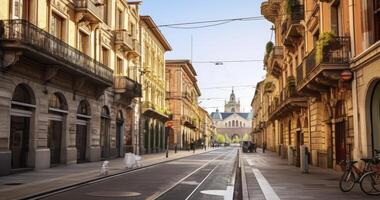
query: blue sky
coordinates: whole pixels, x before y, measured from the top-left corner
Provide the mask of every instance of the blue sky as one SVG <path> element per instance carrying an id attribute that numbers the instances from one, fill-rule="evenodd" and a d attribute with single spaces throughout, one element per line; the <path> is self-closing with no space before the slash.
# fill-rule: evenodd
<path id="1" fill-rule="evenodd" d="M 201 29 L 175 29 L 162 27 L 161 30 L 174 50 L 166 54 L 166 59 L 191 59 L 191 37 L 193 37 L 193 56 L 194 66 L 198 74 L 198 84 L 201 89 L 202 95 L 200 98 L 200 104 L 210 112 L 215 110 L 217 106 L 222 112 L 224 109 L 224 100 L 228 99 L 231 92 L 231 89 L 234 85 L 236 97 L 241 99 L 242 108 L 246 111 L 250 111 L 250 105 L 254 92 L 254 87 L 248 85 L 255 85 L 258 81 L 262 80 L 265 74 L 262 62 L 230 63 L 226 63 L 222 66 L 217 66 L 207 63 L 195 63 L 196 61 L 233 60 L 250 60 L 254 59 L 263 60 L 265 45 L 270 39 L 271 35 L 271 24 L 265 20 L 255 20 L 242 22 L 238 21 L 218 26 Z M 144 0 L 141 9 L 141 15 L 150 15 L 158 25 L 188 22 L 225 19 L 260 16 L 260 10 L 261 0 Z M 225 86 L 228 88 L 210 89 L 206 88 L 223 87 Z"/>

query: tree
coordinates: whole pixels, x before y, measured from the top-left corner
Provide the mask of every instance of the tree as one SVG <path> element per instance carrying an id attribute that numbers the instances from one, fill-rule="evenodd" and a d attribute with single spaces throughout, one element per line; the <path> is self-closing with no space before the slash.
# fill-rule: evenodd
<path id="1" fill-rule="evenodd" d="M 250 141 L 251 140 L 251 136 L 247 133 L 246 132 L 242 139 L 242 141 Z"/>
<path id="2" fill-rule="evenodd" d="M 216 136 L 216 142 L 220 144 L 225 143 L 226 140 L 224 135 L 218 134 Z"/>
<path id="3" fill-rule="evenodd" d="M 232 143 L 239 143 L 240 142 L 240 138 L 239 137 L 235 137 L 232 139 Z"/>

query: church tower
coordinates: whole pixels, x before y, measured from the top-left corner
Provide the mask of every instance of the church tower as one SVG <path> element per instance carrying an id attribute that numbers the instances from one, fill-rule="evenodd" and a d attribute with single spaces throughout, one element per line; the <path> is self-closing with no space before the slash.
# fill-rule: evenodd
<path id="1" fill-rule="evenodd" d="M 237 102 L 236 97 L 234 93 L 234 89 L 232 87 L 232 93 L 231 93 L 229 101 L 225 103 L 225 111 L 223 112 L 232 112 L 230 113 L 240 112 L 240 100 L 238 101 Z"/>

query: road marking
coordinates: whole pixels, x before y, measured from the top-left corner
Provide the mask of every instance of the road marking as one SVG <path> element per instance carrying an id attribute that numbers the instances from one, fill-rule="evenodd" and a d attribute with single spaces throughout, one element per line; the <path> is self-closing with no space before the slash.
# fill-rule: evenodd
<path id="1" fill-rule="evenodd" d="M 205 190 L 200 192 L 203 194 L 218 196 L 223 196 L 224 198 L 224 200 L 231 200 L 233 199 L 234 187 L 232 186 L 227 186 L 227 189 L 225 190 Z"/>
<path id="2" fill-rule="evenodd" d="M 252 170 L 255 176 L 262 191 L 264 195 L 267 200 L 280 200 L 280 199 L 273 189 L 269 183 L 262 174 L 259 169 L 253 168 L 252 169 Z"/>
<path id="3" fill-rule="evenodd" d="M 204 182 L 214 171 L 218 166 L 218 165 L 214 167 L 209 173 L 198 185 L 188 196 L 185 200 L 188 200 L 195 192 Z"/>

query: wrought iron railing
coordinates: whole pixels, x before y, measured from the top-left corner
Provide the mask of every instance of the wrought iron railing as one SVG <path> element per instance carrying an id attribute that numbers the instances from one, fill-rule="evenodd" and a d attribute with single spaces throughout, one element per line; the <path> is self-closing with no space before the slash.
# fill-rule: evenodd
<path id="1" fill-rule="evenodd" d="M 289 86 L 285 88 L 284 88 L 280 91 L 279 95 L 274 98 L 276 99 L 274 99 L 269 107 L 268 112 L 269 110 L 269 115 L 273 114 L 273 112 L 277 111 L 278 108 L 283 106 L 284 103 L 290 98 L 297 97 L 297 93 L 295 87 L 296 86 Z"/>
<path id="2" fill-rule="evenodd" d="M 334 65 L 338 67 L 341 66 L 342 68 L 346 67 L 349 61 L 350 55 L 350 42 L 349 37 L 334 37 L 330 43 L 329 47 L 325 48 L 321 51 L 322 55 L 319 56 L 319 60 L 317 60 L 317 49 L 315 48 L 306 56 L 301 64 L 297 68 L 297 82 L 298 84 L 305 80 L 309 75 L 313 71 L 320 65 Z"/>
<path id="3" fill-rule="evenodd" d="M 294 7 L 293 8 L 291 14 L 289 15 L 283 23 L 281 27 L 281 32 L 284 38 L 285 38 L 285 34 L 286 34 L 293 24 L 299 24 L 304 18 L 304 9 L 305 11 L 304 5 L 299 5 Z"/>
<path id="4" fill-rule="evenodd" d="M 3 20 L 4 27 L 3 28 L 3 33 L 0 37 L 0 41 L 15 41 L 19 42 L 24 45 L 31 47 L 35 50 L 39 52 L 44 53 L 53 57 L 58 60 L 70 65 L 73 65 L 76 70 L 95 76 L 99 77 L 104 80 L 108 82 L 112 82 L 113 78 L 113 70 L 109 68 L 105 65 L 99 62 L 66 43 L 34 25 L 27 21 L 23 20 Z"/>

